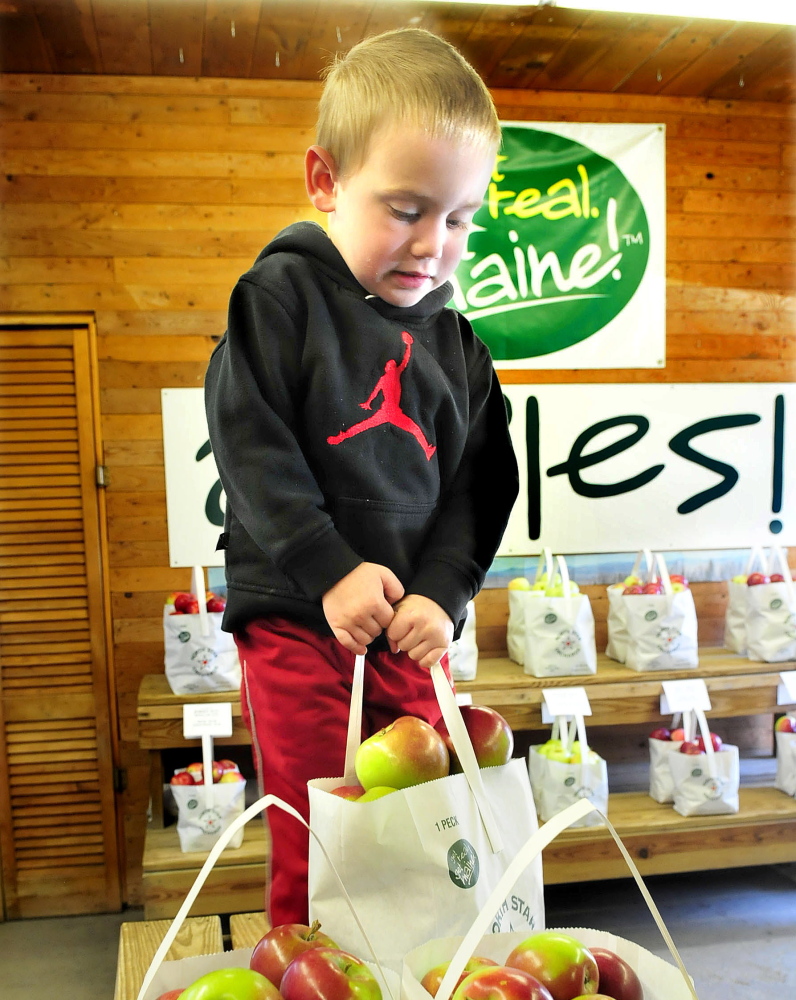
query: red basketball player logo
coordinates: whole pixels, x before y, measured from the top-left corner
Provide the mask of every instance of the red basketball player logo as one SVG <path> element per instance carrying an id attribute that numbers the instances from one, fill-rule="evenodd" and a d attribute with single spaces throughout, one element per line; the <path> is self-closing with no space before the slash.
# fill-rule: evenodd
<path id="1" fill-rule="evenodd" d="M 350 438 L 369 429 L 386 424 L 391 424 L 412 434 L 421 446 L 428 461 L 436 451 L 436 446 L 429 444 L 419 425 L 402 411 L 400 404 L 402 390 L 400 380 L 410 360 L 413 337 L 406 330 L 400 335 L 407 348 L 399 365 L 393 358 L 385 364 L 384 373 L 379 379 L 367 400 L 359 404 L 361 408 L 369 410 L 377 396 L 382 395 L 382 403 L 375 413 L 346 430 L 327 438 L 328 444 L 337 445 Z"/>

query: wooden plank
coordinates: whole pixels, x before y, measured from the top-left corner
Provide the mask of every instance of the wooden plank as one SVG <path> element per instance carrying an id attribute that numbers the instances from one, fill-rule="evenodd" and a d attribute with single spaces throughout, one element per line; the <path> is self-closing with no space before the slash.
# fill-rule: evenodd
<path id="1" fill-rule="evenodd" d="M 150 44 L 148 0 L 92 0 L 93 19 L 96 29 L 100 61 L 103 73 L 114 73 L 122 71 L 151 75 L 152 67 Z"/>
<path id="2" fill-rule="evenodd" d="M 257 911 L 249 913 L 238 913 L 230 915 L 229 921 L 232 949 L 245 948 L 253 948 L 272 927 L 263 911 Z"/>

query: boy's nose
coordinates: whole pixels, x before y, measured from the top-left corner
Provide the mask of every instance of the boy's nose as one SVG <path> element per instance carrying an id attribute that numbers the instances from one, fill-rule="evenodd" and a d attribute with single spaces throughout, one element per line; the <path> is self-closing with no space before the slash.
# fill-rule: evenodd
<path id="1" fill-rule="evenodd" d="M 441 224 L 434 220 L 429 220 L 422 228 L 416 231 L 412 246 L 412 255 L 419 259 L 435 259 L 441 257 L 447 232 L 447 220 L 442 220 Z"/>

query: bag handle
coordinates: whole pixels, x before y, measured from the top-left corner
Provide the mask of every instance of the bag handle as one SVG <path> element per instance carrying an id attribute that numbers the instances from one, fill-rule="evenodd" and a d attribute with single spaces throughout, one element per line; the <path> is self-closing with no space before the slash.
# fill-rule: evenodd
<path id="1" fill-rule="evenodd" d="M 791 571 L 786 557 L 785 550 L 780 546 L 772 546 L 770 551 L 772 558 L 771 568 L 776 563 L 779 567 L 780 571 L 783 576 L 788 596 L 788 602 L 792 610 L 794 603 L 794 584 Z"/>
<path id="2" fill-rule="evenodd" d="M 471 927 L 464 937 L 451 961 L 436 993 L 436 1000 L 449 1000 L 455 986 L 468 961 L 482 937 L 486 934 L 495 914 L 518 878 L 542 850 L 565 829 L 592 811 L 600 813 L 632 874 L 656 924 L 694 1000 L 699 1000 L 692 981 L 686 970 L 672 938 L 634 862 L 615 829 L 606 816 L 586 799 L 580 799 L 551 818 L 527 840 L 499 880 Z"/>
<path id="3" fill-rule="evenodd" d="M 205 637 L 210 636 L 212 632 L 208 615 L 206 603 L 206 587 L 203 567 L 199 564 L 192 567 L 192 581 L 191 588 L 197 599 L 199 608 L 200 630 L 200 636 Z"/>
<path id="4" fill-rule="evenodd" d="M 658 577 L 663 587 L 664 592 L 667 597 L 671 597 L 673 593 L 671 581 L 663 553 L 657 552 L 655 555 L 655 563 L 657 570 Z"/>
<path id="5" fill-rule="evenodd" d="M 439 707 L 466 780 L 473 795 L 493 853 L 500 853 L 503 849 L 503 838 L 485 789 L 473 747 L 449 681 L 441 665 L 437 662 L 430 671 Z M 361 739 L 361 720 L 364 689 L 364 656 L 357 656 L 355 660 L 346 748 L 344 771 L 346 783 L 356 783 L 355 758 Z"/>
<path id="6" fill-rule="evenodd" d="M 759 562 L 763 573 L 768 575 L 768 562 L 764 551 L 761 546 L 753 546 L 750 551 L 746 566 L 746 575 L 748 576 L 753 569 L 756 563 Z"/>
<path id="7" fill-rule="evenodd" d="M 352 901 L 325 847 L 307 822 L 295 808 L 274 795 L 265 795 L 250 806 L 225 829 L 215 843 L 153 957 L 137 996 L 137 1000 L 143 1000 L 158 970 L 181 928 L 183 923 L 219 857 L 237 832 L 253 818 L 271 806 L 281 809 L 299 821 L 315 839 L 336 879 L 342 895 L 380 973 L 391 999 L 398 1000 L 393 994 L 375 950 L 357 914 Z"/>
<path id="8" fill-rule="evenodd" d="M 646 577 L 649 578 L 652 572 L 653 562 L 653 556 L 650 549 L 645 548 L 638 550 L 630 575 L 640 577 L 642 558 L 644 561 L 646 572 Z"/>
<path id="9" fill-rule="evenodd" d="M 541 579 L 543 567 L 547 577 L 547 582 L 548 586 L 553 586 L 554 569 L 552 549 L 546 546 L 541 552 L 538 559 L 534 578 L 534 584 L 537 584 Z"/>

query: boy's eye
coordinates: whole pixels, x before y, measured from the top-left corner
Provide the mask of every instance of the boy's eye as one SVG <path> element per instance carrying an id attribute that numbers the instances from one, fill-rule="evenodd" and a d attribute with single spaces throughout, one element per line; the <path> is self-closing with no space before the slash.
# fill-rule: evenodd
<path id="1" fill-rule="evenodd" d="M 468 230 L 468 223 L 464 220 L 449 218 L 447 222 L 448 227 L 451 229 Z"/>
<path id="2" fill-rule="evenodd" d="M 408 222 L 416 222 L 420 217 L 420 213 L 415 211 L 404 211 L 390 205 L 390 211 L 397 220 Z"/>

